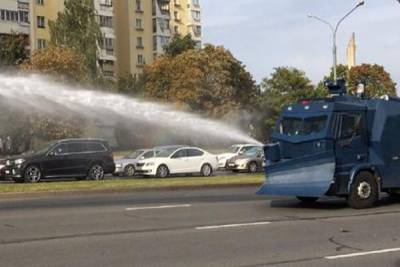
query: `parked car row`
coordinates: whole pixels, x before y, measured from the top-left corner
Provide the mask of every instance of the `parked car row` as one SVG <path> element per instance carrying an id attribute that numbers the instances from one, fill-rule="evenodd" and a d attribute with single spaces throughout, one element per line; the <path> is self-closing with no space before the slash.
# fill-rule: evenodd
<path id="1" fill-rule="evenodd" d="M 80 180 L 84 179 L 101 180 L 108 174 L 131 177 L 136 175 L 165 178 L 171 175 L 180 174 L 200 174 L 206 177 L 210 176 L 222 166 L 227 169 L 235 172 L 246 171 L 252 173 L 262 170 L 264 159 L 263 150 L 261 146 L 248 144 L 232 146 L 229 152 L 217 155 L 208 152 L 200 148 L 180 145 L 155 147 L 150 149 L 139 149 L 114 162 L 113 152 L 107 142 L 101 139 L 67 139 L 52 142 L 47 144 L 37 151 L 32 151 L 0 162 L 0 178 L 4 176 L 20 183 L 24 182 L 35 183 L 43 179 L 74 178 Z"/>

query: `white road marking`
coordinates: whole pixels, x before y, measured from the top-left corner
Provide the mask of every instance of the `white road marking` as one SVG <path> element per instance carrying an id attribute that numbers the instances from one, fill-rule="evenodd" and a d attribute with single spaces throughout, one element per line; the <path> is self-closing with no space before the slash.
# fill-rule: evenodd
<path id="1" fill-rule="evenodd" d="M 199 230 L 207 230 L 225 228 L 243 227 L 258 226 L 263 225 L 267 225 L 271 223 L 266 221 L 264 222 L 244 223 L 238 224 L 233 224 L 219 225 L 207 226 L 197 227 L 194 229 Z"/>
<path id="2" fill-rule="evenodd" d="M 400 251 L 400 248 L 390 248 L 392 249 L 387 249 L 372 251 L 363 252 L 348 254 L 332 256 L 328 256 L 324 258 L 327 259 L 331 260 L 354 257 L 367 256 L 367 255 L 380 254 L 396 252 Z"/>
<path id="3" fill-rule="evenodd" d="M 189 204 L 183 204 L 181 205 L 168 205 L 156 206 L 152 206 L 134 207 L 124 209 L 127 211 L 149 210 L 154 209 L 164 209 L 181 208 L 185 208 L 193 206 Z"/>

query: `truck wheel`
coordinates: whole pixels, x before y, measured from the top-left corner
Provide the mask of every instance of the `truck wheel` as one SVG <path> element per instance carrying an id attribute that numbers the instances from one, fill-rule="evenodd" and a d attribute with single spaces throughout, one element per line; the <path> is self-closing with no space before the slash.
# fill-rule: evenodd
<path id="1" fill-rule="evenodd" d="M 314 203 L 320 198 L 316 197 L 305 197 L 297 196 L 297 199 L 302 202 L 307 203 Z"/>
<path id="2" fill-rule="evenodd" d="M 355 209 L 363 209 L 372 207 L 376 202 L 378 198 L 378 193 L 377 184 L 375 179 L 371 173 L 363 171 L 359 173 L 355 178 L 351 187 L 350 194 L 347 200 L 349 206 Z"/>

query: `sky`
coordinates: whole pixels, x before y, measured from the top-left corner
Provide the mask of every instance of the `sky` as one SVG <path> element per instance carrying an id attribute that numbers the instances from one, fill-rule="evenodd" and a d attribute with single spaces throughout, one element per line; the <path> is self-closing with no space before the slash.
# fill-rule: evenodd
<path id="1" fill-rule="evenodd" d="M 259 82 L 270 75 L 274 67 L 283 66 L 297 67 L 305 71 L 307 76 L 316 84 L 328 73 L 332 63 L 332 33 L 327 25 L 307 17 L 307 14 L 313 14 L 331 22 L 335 23 L 357 4 L 358 0 L 201 0 L 204 42 L 224 46 L 232 52 L 234 56 L 244 63 L 255 79 Z M 356 35 L 357 51 L 357 63 L 374 63 L 383 65 L 397 85 L 400 90 L 400 3 L 396 0 L 366 0 L 365 5 L 359 8 L 348 18 L 341 25 L 338 32 L 338 62 L 346 64 L 346 47 L 354 31 Z"/>

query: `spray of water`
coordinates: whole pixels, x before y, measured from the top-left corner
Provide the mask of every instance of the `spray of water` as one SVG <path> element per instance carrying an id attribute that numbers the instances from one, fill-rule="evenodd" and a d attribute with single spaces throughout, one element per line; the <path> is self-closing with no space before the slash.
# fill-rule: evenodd
<path id="1" fill-rule="evenodd" d="M 72 88 L 66 85 L 53 82 L 43 77 L 37 75 L 23 76 L 7 76 L 0 73 L 0 97 L 3 97 L 8 103 L 12 103 L 19 107 L 37 112 L 39 112 L 62 115 L 66 112 L 76 113 L 83 117 L 92 118 L 99 120 L 110 120 L 111 117 L 118 117 L 133 124 L 140 122 L 177 131 L 182 135 L 193 137 L 197 137 L 234 142 L 259 143 L 258 141 L 250 137 L 241 131 L 222 122 L 206 119 L 197 115 L 175 110 L 171 106 L 135 99 L 120 95 L 101 92 L 93 90 L 86 90 L 82 88 Z"/>

